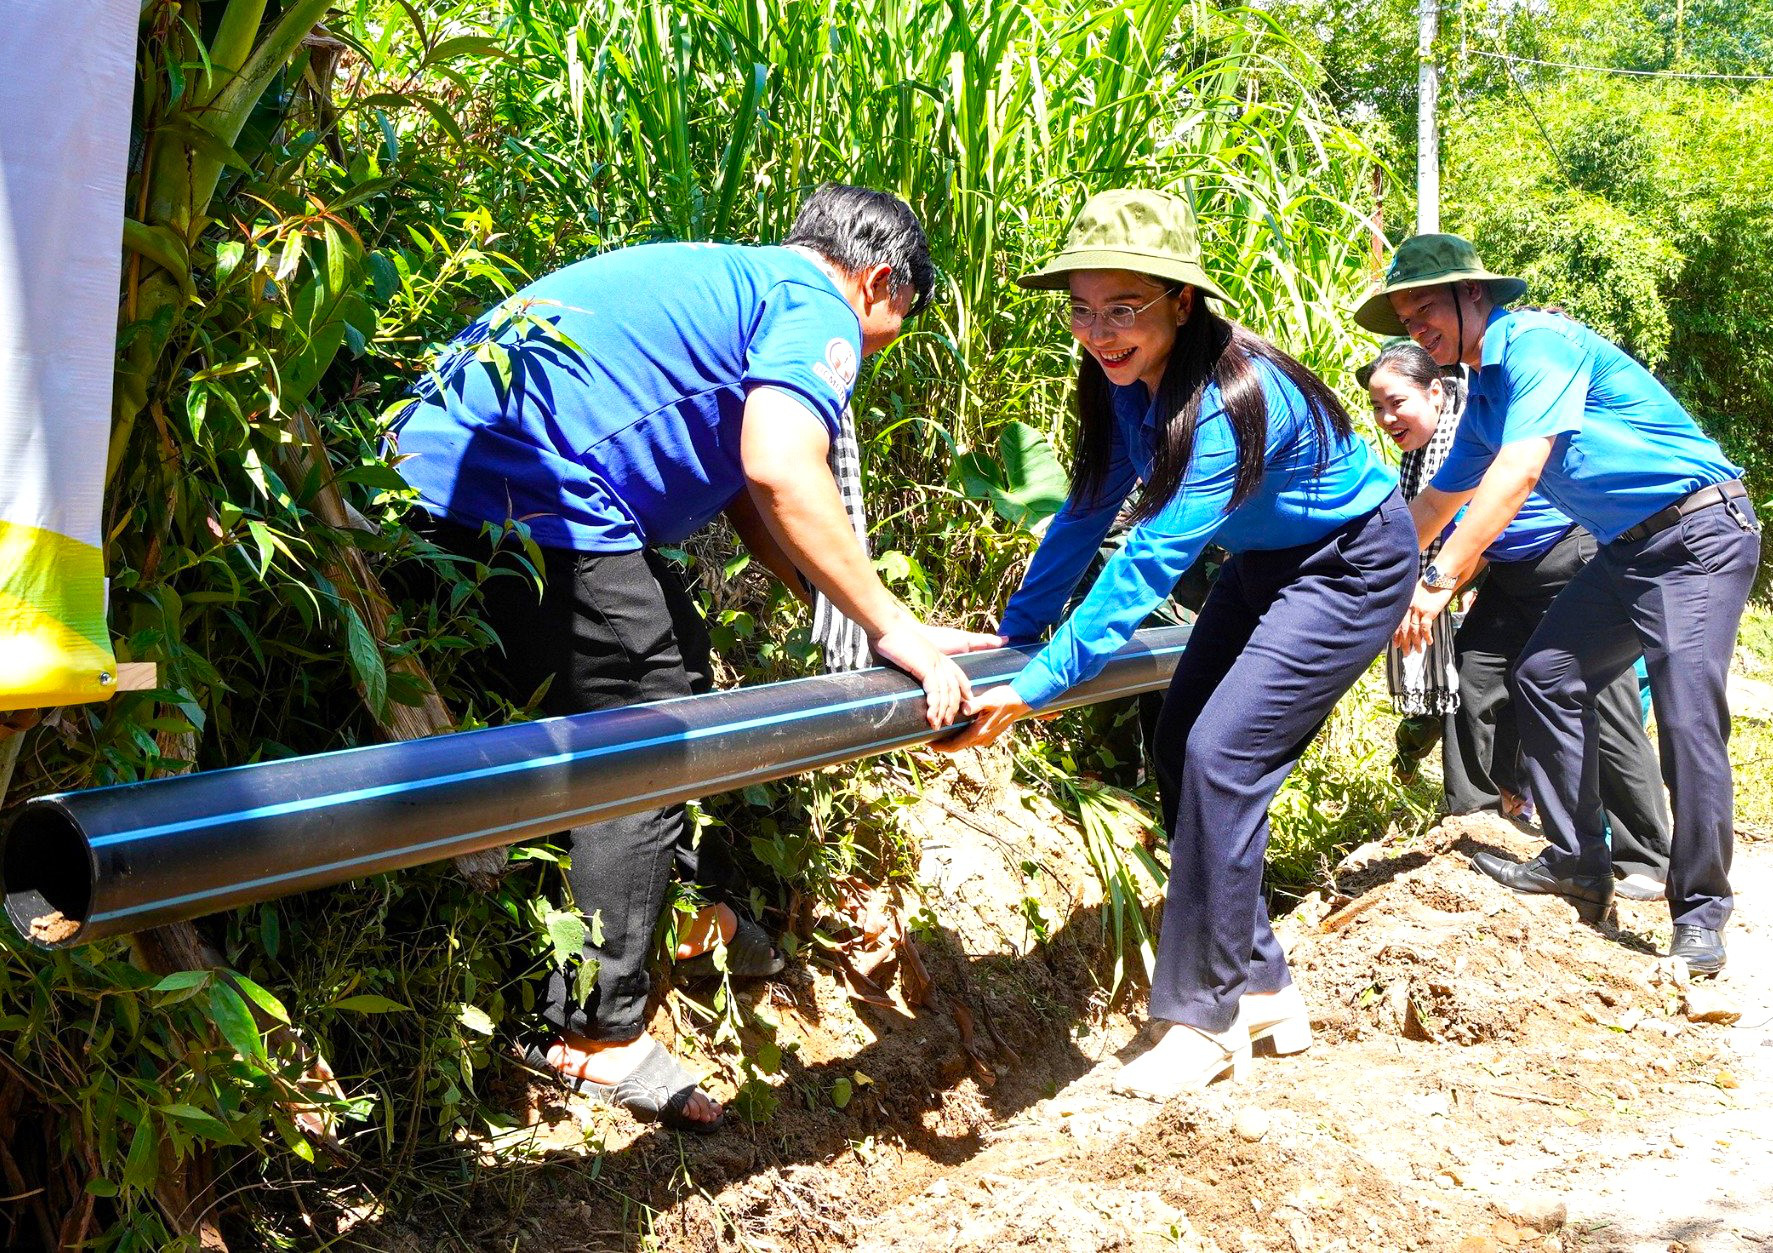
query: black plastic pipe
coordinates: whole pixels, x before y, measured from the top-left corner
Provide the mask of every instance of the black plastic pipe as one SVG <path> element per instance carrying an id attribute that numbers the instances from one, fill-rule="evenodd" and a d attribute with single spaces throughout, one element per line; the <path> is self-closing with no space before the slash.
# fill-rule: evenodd
<path id="1" fill-rule="evenodd" d="M 5 836 L 0 875 L 7 916 L 23 935 L 42 948 L 61 948 L 560 831 L 568 827 L 660 807 L 932 740 L 920 686 L 897 669 L 875 668 L 578 715 L 37 798 L 27 802 Z M 1097 677 L 1066 692 L 1054 707 L 1071 707 L 1166 687 L 1187 638 L 1186 627 L 1140 631 Z M 1027 662 L 1024 652 L 1005 649 L 957 658 L 977 690 L 1013 678 Z"/>

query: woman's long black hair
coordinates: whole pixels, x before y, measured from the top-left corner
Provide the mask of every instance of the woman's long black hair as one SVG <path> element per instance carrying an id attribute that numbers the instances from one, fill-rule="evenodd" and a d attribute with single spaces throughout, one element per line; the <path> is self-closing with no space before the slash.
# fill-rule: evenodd
<path id="1" fill-rule="evenodd" d="M 1157 412 L 1163 417 L 1152 468 L 1130 517 L 1135 523 L 1155 516 L 1178 491 L 1191 460 L 1204 390 L 1209 383 L 1216 383 L 1237 447 L 1237 474 L 1230 507 L 1235 508 L 1256 492 L 1264 472 L 1268 434 L 1268 407 L 1257 362 L 1267 362 L 1301 391 L 1322 450 L 1331 430 L 1345 438 L 1353 436 L 1353 421 L 1334 393 L 1306 367 L 1259 336 L 1211 312 L 1202 293 L 1196 289 L 1190 318 L 1179 326 L 1157 394 Z M 1080 423 L 1072 480 L 1072 496 L 1082 502 L 1092 501 L 1104 485 L 1111 457 L 1114 419 L 1109 380 L 1087 348 L 1081 354 L 1076 399 Z"/>

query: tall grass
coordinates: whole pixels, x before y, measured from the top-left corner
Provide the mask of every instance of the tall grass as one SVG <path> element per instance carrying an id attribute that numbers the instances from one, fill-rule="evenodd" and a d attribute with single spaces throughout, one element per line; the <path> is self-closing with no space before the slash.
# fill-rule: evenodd
<path id="1" fill-rule="evenodd" d="M 1019 418 L 1066 443 L 1071 348 L 1051 295 L 1025 293 L 1009 281 L 1050 255 L 1085 197 L 1105 187 L 1133 184 L 1177 190 L 1198 206 L 1209 267 L 1235 301 L 1232 312 L 1341 384 L 1362 349 L 1342 312 L 1366 278 L 1365 187 L 1373 156 L 1293 71 L 1302 55 L 1259 9 L 1225 9 L 1197 0 L 1127 0 L 1110 6 L 1075 0 L 881 0 L 860 5 L 829 0 L 514 0 L 452 9 L 460 29 L 495 38 L 506 56 L 482 63 L 458 102 L 476 158 L 462 171 L 470 198 L 503 208 L 504 247 L 532 274 L 603 248 L 658 237 L 770 241 L 783 237 L 805 192 L 830 178 L 900 193 L 921 213 L 942 277 L 940 300 L 881 360 L 860 394 L 880 546 L 910 558 L 893 566 L 902 583 L 935 584 L 939 607 L 956 613 L 1005 594 L 1025 545 L 995 533 L 986 510 L 962 501 L 950 478 L 952 450 L 993 442 L 997 427 Z M 408 19 L 400 9 L 362 5 L 352 33 L 370 46 Z M 929 553 L 942 554 L 943 575 L 928 576 Z"/>

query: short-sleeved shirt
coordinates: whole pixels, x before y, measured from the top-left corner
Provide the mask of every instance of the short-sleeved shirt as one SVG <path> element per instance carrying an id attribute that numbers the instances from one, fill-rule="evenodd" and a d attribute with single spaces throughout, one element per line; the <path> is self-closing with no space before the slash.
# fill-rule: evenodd
<path id="1" fill-rule="evenodd" d="M 1541 556 L 1555 546 L 1576 523 L 1540 493 L 1533 492 L 1504 530 L 1483 553 L 1484 558 L 1493 564 L 1530 560 Z"/>
<path id="2" fill-rule="evenodd" d="M 1066 689 L 1094 675 L 1172 589 L 1209 541 L 1232 551 L 1277 550 L 1319 541 L 1346 523 L 1373 511 L 1397 488 L 1396 478 L 1356 435 L 1340 436 L 1329 427 L 1320 441 L 1302 393 L 1278 368 L 1259 360 L 1268 424 L 1264 472 L 1256 491 L 1234 509 L 1230 506 L 1237 475 L 1237 445 L 1216 384 L 1209 384 L 1202 396 L 1193 452 L 1180 487 L 1155 517 L 1135 524 L 1075 611 L 1011 684 L 1030 708 L 1039 708 Z M 1051 521 L 1019 591 L 1011 599 L 998 630 L 1016 643 L 1032 641 L 1055 621 L 1137 482 L 1150 476 L 1161 422 L 1143 384 L 1112 388 L 1113 420 L 1110 464 L 1100 491 L 1087 501 L 1073 495 Z"/>
<path id="3" fill-rule="evenodd" d="M 1740 477 L 1742 469 L 1730 462 L 1666 389 L 1643 366 L 1581 324 L 1558 315 L 1530 310 L 1495 310 L 1487 323 L 1481 361 L 1453 447 L 1433 480 L 1436 489 L 1459 493 L 1476 487 L 1503 444 L 1547 436 L 1555 441 L 1536 489 L 1603 543 L 1608 543 L 1645 518 L 1698 489 Z"/>
<path id="4" fill-rule="evenodd" d="M 1537 491 L 1530 494 L 1516 515 L 1482 555 L 1491 563 L 1531 560 L 1544 554 L 1557 544 L 1575 523 Z M 1451 406 L 1442 410 L 1441 423 L 1452 422 L 1451 433 L 1456 434 L 1467 405 L 1472 372 L 1464 365 L 1457 367 L 1457 379 L 1444 379 L 1444 385 L 1450 389 Z M 1463 509 L 1442 534 L 1443 540 L 1452 534 L 1465 513 Z M 1403 486 L 1406 498 L 1413 498 L 1406 479 Z"/>
<path id="5" fill-rule="evenodd" d="M 856 378 L 861 348 L 859 319 L 827 274 L 807 256 L 789 248 L 675 243 L 630 247 L 595 256 L 545 276 L 492 309 L 459 334 L 424 380 L 395 428 L 400 470 L 428 512 L 470 525 L 521 520 L 543 546 L 612 553 L 681 541 L 716 517 L 746 485 L 739 455 L 743 405 L 750 389 L 766 386 L 790 392 L 834 434 Z"/>

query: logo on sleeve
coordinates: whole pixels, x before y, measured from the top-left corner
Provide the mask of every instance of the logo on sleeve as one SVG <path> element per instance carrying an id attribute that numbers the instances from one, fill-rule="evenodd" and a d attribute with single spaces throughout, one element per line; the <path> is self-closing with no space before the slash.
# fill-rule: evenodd
<path id="1" fill-rule="evenodd" d="M 858 364 L 855 349 L 848 339 L 834 336 L 827 344 L 824 351 L 824 361 L 815 364 L 814 370 L 839 396 L 848 397 L 856 377 Z"/>

